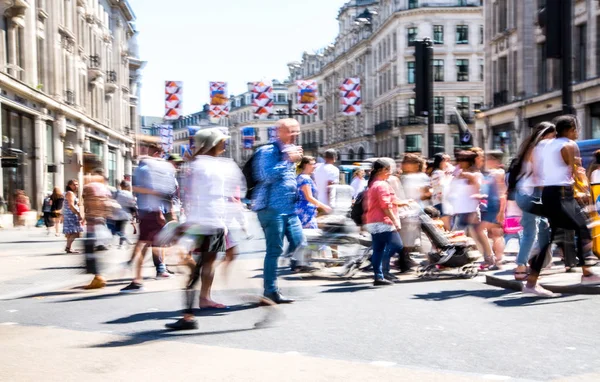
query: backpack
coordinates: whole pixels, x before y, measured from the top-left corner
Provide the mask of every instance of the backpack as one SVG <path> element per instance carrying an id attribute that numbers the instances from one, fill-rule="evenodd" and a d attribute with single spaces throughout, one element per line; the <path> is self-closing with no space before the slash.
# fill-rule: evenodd
<path id="1" fill-rule="evenodd" d="M 359 193 L 356 198 L 351 208 L 350 213 L 350 217 L 355 223 L 359 227 L 363 225 L 363 216 L 365 212 L 364 208 L 364 204 L 368 189 L 366 189 Z"/>
<path id="2" fill-rule="evenodd" d="M 254 174 L 254 167 L 255 159 L 260 148 L 266 145 L 265 145 L 258 147 L 248 160 L 247 160 L 242 169 L 242 172 L 245 178 L 246 182 L 246 199 L 252 200 L 254 195 L 253 194 L 260 182 L 256 178 Z M 272 143 L 268 143 L 267 145 L 272 145 Z"/>

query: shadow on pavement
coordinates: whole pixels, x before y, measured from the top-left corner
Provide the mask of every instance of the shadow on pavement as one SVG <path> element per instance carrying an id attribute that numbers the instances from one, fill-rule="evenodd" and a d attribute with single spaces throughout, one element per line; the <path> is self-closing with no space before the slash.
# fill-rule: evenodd
<path id="1" fill-rule="evenodd" d="M 84 270 L 85 268 L 85 266 L 66 266 L 60 267 L 47 267 L 39 269 L 41 270 L 69 270 L 67 269 L 74 270 Z"/>
<path id="2" fill-rule="evenodd" d="M 498 298 L 515 292 L 501 289 L 492 289 L 470 290 L 464 290 L 449 290 L 438 292 L 433 292 L 425 294 L 415 294 L 413 299 L 421 299 L 429 301 L 444 301 L 458 298 L 469 297 L 476 297 L 488 299 L 493 298 Z"/>
<path id="3" fill-rule="evenodd" d="M 356 285 L 356 284 L 352 286 L 345 286 L 323 290 L 321 293 L 350 293 L 359 292 L 365 290 L 374 289 L 374 287 L 370 284 L 360 284 Z"/>
<path id="4" fill-rule="evenodd" d="M 521 307 L 530 306 L 551 305 L 555 304 L 576 302 L 585 300 L 585 298 L 581 298 L 575 299 L 564 300 L 565 297 L 570 297 L 570 295 L 563 295 L 556 298 L 547 299 L 549 298 L 541 298 L 533 296 L 521 296 L 514 298 L 493 301 L 493 303 L 500 307 Z"/>
<path id="5" fill-rule="evenodd" d="M 147 342 L 188 337 L 195 336 L 203 336 L 227 334 L 257 330 L 262 328 L 256 327 L 251 328 L 237 329 L 224 330 L 212 332 L 198 332 L 194 331 L 180 332 L 176 332 L 166 329 L 145 331 L 133 334 L 122 340 L 89 346 L 92 348 L 106 348 L 130 346 L 142 344 Z"/>
<path id="6" fill-rule="evenodd" d="M 109 321 L 105 324 L 126 324 L 146 321 L 157 320 L 174 319 L 181 316 L 182 312 L 181 310 L 174 311 L 163 311 L 139 313 Z M 223 316 L 231 313 L 253 309 L 258 308 L 258 304 L 240 304 L 229 306 L 229 309 L 194 309 L 194 315 L 198 317 L 207 316 Z"/>

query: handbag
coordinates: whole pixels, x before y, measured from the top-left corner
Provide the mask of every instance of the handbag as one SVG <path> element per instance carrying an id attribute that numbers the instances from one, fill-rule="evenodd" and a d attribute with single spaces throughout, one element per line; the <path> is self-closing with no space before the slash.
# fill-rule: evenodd
<path id="1" fill-rule="evenodd" d="M 513 216 L 509 217 L 506 217 L 504 221 L 504 233 L 508 235 L 513 234 L 517 234 L 523 230 L 523 228 L 520 224 L 521 218 L 520 216 Z"/>
<path id="2" fill-rule="evenodd" d="M 524 201 L 520 198 L 517 198 L 517 204 L 519 208 L 523 211 L 534 215 L 539 216 L 545 217 L 546 216 L 543 205 L 540 199 L 531 195 L 521 194 L 521 195 L 526 197 L 526 201 Z"/>

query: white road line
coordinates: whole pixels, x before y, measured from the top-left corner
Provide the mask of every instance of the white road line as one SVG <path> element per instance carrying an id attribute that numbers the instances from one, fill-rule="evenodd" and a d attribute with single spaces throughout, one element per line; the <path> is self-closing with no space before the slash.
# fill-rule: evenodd
<path id="1" fill-rule="evenodd" d="M 14 322 L 2 322 L 4 323 L 0 323 L 0 325 L 7 326 L 14 325 L 18 325 L 18 323 Z"/>
<path id="2" fill-rule="evenodd" d="M 566 347 L 567 350 L 576 350 L 576 348 L 574 347 Z"/>
<path id="3" fill-rule="evenodd" d="M 18 310 L 12 309 L 11 310 L 7 310 L 7 312 L 12 313 L 18 312 Z"/>
<path id="4" fill-rule="evenodd" d="M 496 375 L 491 374 L 487 374 L 482 376 L 482 378 L 486 380 L 489 380 L 500 381 L 513 379 L 511 377 L 507 376 Z"/>
<path id="5" fill-rule="evenodd" d="M 285 355 L 294 355 L 292 356 L 300 355 L 300 353 L 296 351 L 290 351 L 282 353 Z"/>

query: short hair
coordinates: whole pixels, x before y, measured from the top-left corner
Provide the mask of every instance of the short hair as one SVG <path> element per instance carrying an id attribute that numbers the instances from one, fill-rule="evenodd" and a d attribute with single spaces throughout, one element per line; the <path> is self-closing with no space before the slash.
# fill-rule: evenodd
<path id="1" fill-rule="evenodd" d="M 298 165 L 298 169 L 301 171 L 303 171 L 306 165 L 312 162 L 316 162 L 315 158 L 311 156 L 303 156 L 301 160 Z"/>
<path id="2" fill-rule="evenodd" d="M 160 152 L 164 151 L 163 150 L 163 148 L 161 144 L 156 142 L 152 142 L 147 145 L 149 151 Z"/>
<path id="3" fill-rule="evenodd" d="M 577 117 L 573 115 L 562 115 L 554 119 L 552 123 L 555 125 L 557 134 L 558 137 L 562 137 L 570 130 L 577 127 Z"/>
<path id="4" fill-rule="evenodd" d="M 333 149 L 327 149 L 324 154 L 324 158 L 329 159 L 337 160 L 337 152 Z"/>
<path id="5" fill-rule="evenodd" d="M 296 125 L 300 126 L 299 122 L 295 119 L 291 118 L 285 118 L 277 121 L 276 126 L 277 130 L 278 129 L 283 127 L 288 128 L 292 126 Z"/>
<path id="6" fill-rule="evenodd" d="M 129 189 L 130 187 L 130 183 L 128 181 L 124 180 L 123 179 L 120 183 L 120 188 L 123 189 Z"/>
<path id="7" fill-rule="evenodd" d="M 484 150 L 482 148 L 478 147 L 473 147 L 468 150 L 476 154 L 476 156 L 480 156 L 479 155 L 483 156 L 484 154 Z"/>
<path id="8" fill-rule="evenodd" d="M 422 160 L 418 155 L 410 153 L 408 153 L 404 155 L 402 162 L 402 164 L 415 164 L 422 165 Z"/>
<path id="9" fill-rule="evenodd" d="M 433 219 L 437 219 L 440 218 L 441 215 L 438 209 L 432 206 L 428 206 L 423 209 L 423 210 L 425 214 L 426 214 Z"/>
<path id="10" fill-rule="evenodd" d="M 473 164 L 478 154 L 475 152 L 471 150 L 467 151 L 460 151 L 456 154 L 456 158 L 457 162 L 468 162 L 472 164 Z"/>

